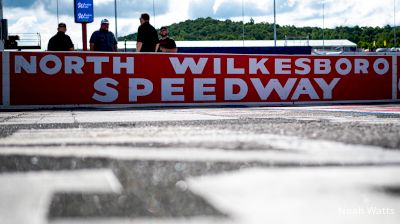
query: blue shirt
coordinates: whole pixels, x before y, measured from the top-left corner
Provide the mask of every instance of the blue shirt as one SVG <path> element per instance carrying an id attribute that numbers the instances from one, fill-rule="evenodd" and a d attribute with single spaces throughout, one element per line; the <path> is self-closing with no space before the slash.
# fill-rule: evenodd
<path id="1" fill-rule="evenodd" d="M 112 32 L 103 30 L 98 30 L 93 33 L 90 39 L 90 43 L 93 44 L 94 44 L 94 50 L 97 51 L 101 51 L 110 52 L 114 51 L 113 48 L 113 46 L 117 44 L 116 38 Z"/>

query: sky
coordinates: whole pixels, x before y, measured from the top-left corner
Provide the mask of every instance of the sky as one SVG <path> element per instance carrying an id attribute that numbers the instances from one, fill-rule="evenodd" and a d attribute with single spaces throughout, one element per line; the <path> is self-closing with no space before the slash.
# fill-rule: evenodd
<path id="1" fill-rule="evenodd" d="M 167 25 L 201 17 L 210 17 L 223 20 L 228 19 L 249 22 L 252 17 L 256 23 L 261 22 L 273 23 L 273 0 L 154 0 L 154 12 L 153 8 L 153 0 L 116 0 L 118 16 L 117 36 L 123 36 L 138 31 L 140 13 L 146 12 L 151 15 L 151 23 L 157 28 Z M 337 26 L 380 26 L 400 24 L 400 0 L 276 0 L 277 23 L 281 25 L 294 25 L 299 27 L 310 26 L 333 28 Z M 58 0 L 58 18 L 57 14 L 57 0 L 3 0 L 3 17 L 8 20 L 9 33 L 40 33 L 42 42 L 42 49 L 46 48 L 48 41 L 57 31 L 58 22 L 65 22 L 68 28 L 67 33 L 71 38 L 77 48 L 82 48 L 82 37 L 81 24 L 74 23 L 74 15 L 73 0 Z M 99 29 L 101 19 L 106 18 L 110 20 L 110 30 L 115 33 L 114 0 L 93 0 L 95 19 L 93 23 L 88 24 L 88 40 L 93 32 Z M 396 8 L 396 20 L 394 17 Z M 324 14 L 326 20 L 322 19 Z"/>

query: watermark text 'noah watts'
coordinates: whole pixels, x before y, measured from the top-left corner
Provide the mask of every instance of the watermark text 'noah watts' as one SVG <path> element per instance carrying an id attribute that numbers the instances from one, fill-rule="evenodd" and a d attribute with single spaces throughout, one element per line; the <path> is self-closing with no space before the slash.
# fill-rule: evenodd
<path id="1" fill-rule="evenodd" d="M 372 206 L 370 207 L 365 207 L 345 208 L 339 208 L 338 211 L 341 215 L 350 216 L 362 216 L 366 215 L 377 216 L 385 216 L 394 215 L 396 214 L 396 210 L 393 208 L 385 208 Z"/>

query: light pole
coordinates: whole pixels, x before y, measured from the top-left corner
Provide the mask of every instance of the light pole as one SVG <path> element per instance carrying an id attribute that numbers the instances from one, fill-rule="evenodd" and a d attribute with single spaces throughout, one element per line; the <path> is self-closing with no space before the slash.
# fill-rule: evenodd
<path id="1" fill-rule="evenodd" d="M 58 0 L 56 1 L 57 9 L 57 26 L 59 23 L 59 1 Z"/>
<path id="2" fill-rule="evenodd" d="M 0 50 L 3 51 L 4 49 L 4 42 L 5 40 L 3 38 L 3 21 L 2 23 L 3 17 L 3 0 L 0 0 Z"/>
<path id="3" fill-rule="evenodd" d="M 3 19 L 3 0 L 0 0 L 0 19 Z"/>
<path id="4" fill-rule="evenodd" d="M 118 41 L 118 30 L 117 23 L 118 25 L 117 18 L 117 0 L 114 0 L 115 17 L 115 36 Z"/>
<path id="5" fill-rule="evenodd" d="M 244 0 L 242 0 L 242 34 L 243 44 L 243 48 L 245 45 L 245 31 L 244 16 Z"/>
<path id="6" fill-rule="evenodd" d="M 276 48 L 277 44 L 277 38 L 276 23 L 276 1 L 274 0 L 274 45 Z"/>
<path id="7" fill-rule="evenodd" d="M 154 27 L 156 27 L 156 20 L 155 15 L 156 17 L 155 10 L 155 0 L 153 0 L 153 15 Z"/>
<path id="8" fill-rule="evenodd" d="M 396 38 L 396 0 L 392 1 L 394 2 L 394 25 L 393 29 L 394 37 L 394 42 L 393 40 L 394 44 L 394 49 L 396 49 L 396 41 L 397 43 Z"/>
<path id="9" fill-rule="evenodd" d="M 325 10 L 325 0 L 323 0 L 323 8 L 322 6 L 323 10 L 323 26 L 322 30 L 323 38 L 323 51 L 325 51 L 325 37 L 324 33 L 325 25 L 325 14 L 324 16 Z"/>

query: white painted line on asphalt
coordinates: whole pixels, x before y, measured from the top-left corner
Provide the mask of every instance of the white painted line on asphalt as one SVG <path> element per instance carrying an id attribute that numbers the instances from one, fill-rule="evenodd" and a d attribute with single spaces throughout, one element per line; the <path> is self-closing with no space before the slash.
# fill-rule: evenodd
<path id="1" fill-rule="evenodd" d="M 25 113 L 21 116 L 9 119 L 1 123 L 3 125 L 28 124 L 61 124 L 84 123 L 103 123 L 118 122 L 122 123 L 133 122 L 181 121 L 198 121 L 215 120 L 238 119 L 248 118 L 275 119 L 289 119 L 317 121 L 326 120 L 339 123 L 348 122 L 357 122 L 369 124 L 391 124 L 400 125 L 400 118 L 392 118 L 388 119 L 382 118 L 378 118 L 374 115 L 366 115 L 371 112 L 366 111 L 364 116 L 354 116 L 350 114 L 341 114 L 341 115 L 326 113 L 320 113 L 316 116 L 311 113 L 294 113 L 291 111 L 314 111 L 337 112 L 352 112 L 346 106 L 342 109 L 326 107 L 308 107 L 304 108 L 298 107 L 288 107 L 286 108 L 224 108 L 202 109 L 159 110 L 150 110 L 102 111 L 86 111 L 66 112 L 62 111 L 30 112 Z M 1 114 L 2 117 L 12 117 L 17 113 L 11 112 Z M 385 111 L 378 113 L 388 113 L 390 114 L 399 113 L 394 110 L 385 112 Z M 352 111 L 362 113 L 361 107 L 360 111 L 357 106 Z M 380 107 L 374 107 L 377 111 Z"/>
<path id="2" fill-rule="evenodd" d="M 97 218 L 79 219 L 61 219 L 51 220 L 48 224 L 150 224 L 148 223 L 155 224 L 214 224 L 212 223 L 219 224 L 240 224 L 232 220 L 220 218 L 204 217 L 189 217 L 187 218 L 178 218 L 174 219 L 168 218 L 163 219 L 159 218 L 150 218 L 146 219 L 142 218 L 137 219 L 109 218 L 95 219 Z"/>
<path id="3" fill-rule="evenodd" d="M 42 224 L 47 223 L 47 212 L 51 202 L 51 198 L 54 193 L 59 192 L 68 193 L 72 192 L 105 193 L 120 193 L 122 190 L 122 186 L 111 170 L 100 169 L 98 170 L 64 171 L 54 172 L 40 172 L 12 173 L 0 174 L 0 217 L 1 223 L 14 224 Z"/>
<path id="4" fill-rule="evenodd" d="M 371 168 L 342 168 L 264 169 L 251 169 L 215 175 L 190 178 L 187 182 L 190 190 L 203 197 L 219 210 L 228 214 L 240 223 L 277 223 L 281 224 L 294 223 L 355 224 L 353 223 L 373 224 L 378 223 L 397 224 L 400 219 L 400 198 L 385 192 L 385 189 L 397 189 L 400 185 L 400 167 L 373 167 Z"/>
<path id="5" fill-rule="evenodd" d="M 97 158 L 106 158 L 122 160 L 157 160 L 180 161 L 196 161 L 257 162 L 275 163 L 277 162 L 303 164 L 309 163 L 316 164 L 336 163 L 343 164 L 359 164 L 372 163 L 377 164 L 400 163 L 400 150 L 387 150 L 378 146 L 353 145 L 337 142 L 322 140 L 307 139 L 291 136 L 286 136 L 262 134 L 245 135 L 229 133 L 223 134 L 216 132 L 204 132 L 194 136 L 177 133 L 172 133 L 163 136 L 159 133 L 155 133 L 142 129 L 142 135 L 133 133 L 131 136 L 109 137 L 100 133 L 90 132 L 85 134 L 85 130 L 77 132 L 75 137 L 67 133 L 65 137 L 57 138 L 58 133 L 51 130 L 41 137 L 37 137 L 40 132 L 28 132 L 15 138 L 6 138 L 1 143 L 0 155 L 18 155 L 64 157 L 72 156 L 80 158 L 84 157 Z M 171 144 L 171 148 L 161 146 L 157 148 L 141 147 L 116 147 L 111 144 L 129 145 L 130 143 Z M 256 144 L 259 149 L 249 150 L 242 149 L 230 150 L 218 148 L 225 145 L 228 149 L 229 144 L 236 145 Z M 66 143 L 90 143 L 84 146 L 64 147 Z M 60 147 L 35 147 L 35 144 L 60 144 Z M 175 144 L 179 145 L 186 144 L 185 148 L 176 148 Z M 96 143 L 105 145 L 89 146 Z M 83 139 L 76 138 L 81 134 Z M 25 148 L 24 144 L 32 144 Z M 6 146 L 13 143 L 13 147 Z M 118 135 L 118 131 L 113 134 Z M 30 134 L 34 137 L 30 139 Z"/>
<path id="6" fill-rule="evenodd" d="M 292 136 L 265 134 L 243 133 L 239 131 L 212 129 L 204 129 L 200 127 L 168 127 L 161 129 L 157 127 L 141 127 L 139 128 L 90 129 L 65 129 L 21 130 L 0 141 L 0 155 L 22 154 L 27 155 L 93 157 L 103 157 L 117 159 L 174 160 L 197 161 L 234 161 L 293 162 L 326 163 L 331 162 L 348 164 L 349 163 L 400 163 L 400 150 L 388 150 L 379 146 L 359 145 L 348 144 L 326 140 L 310 139 Z M 252 150 L 241 149 L 231 150 L 225 149 L 234 149 L 241 145 L 251 145 Z M 135 147 L 135 144 L 150 145 L 157 145 L 161 148 L 143 147 Z M 60 145 L 59 147 L 43 147 L 45 146 Z M 65 147 L 68 143 L 76 147 Z M 179 146 L 184 148 L 175 148 Z"/>
<path id="7" fill-rule="evenodd" d="M 10 53 L 8 52 L 3 51 L 2 54 L 2 94 L 3 100 L 2 98 L 3 104 L 2 105 L 6 107 L 10 105 Z"/>
<path id="8" fill-rule="evenodd" d="M 111 112 L 98 112 L 94 114 L 86 112 L 76 112 L 75 114 L 77 122 L 84 123 L 110 122 L 133 122 L 156 121 L 184 121 L 207 120 L 221 120 L 232 119 L 232 117 L 226 117 L 215 115 L 210 115 L 198 113 L 195 111 L 188 111 L 182 110 L 180 111 L 169 110 L 165 111 L 135 111 Z M 110 117 L 111 113 L 114 115 Z"/>
<path id="9" fill-rule="evenodd" d="M 212 129 L 200 127 L 173 126 L 160 128 L 160 127 L 151 127 L 123 128 L 83 128 L 61 129 L 44 129 L 20 130 L 5 138 L 0 139 L 0 146 L 21 146 L 48 145 L 83 144 L 87 145 L 94 144 L 104 144 L 108 145 L 117 144 L 155 143 L 168 144 L 180 144 L 194 145 L 202 147 L 212 146 L 218 144 L 227 148 L 231 145 L 242 142 L 252 144 L 256 143 L 260 145 L 260 149 L 267 147 L 280 148 L 284 149 L 309 151 L 310 148 L 323 149 L 331 148 L 337 150 L 341 148 L 349 149 L 358 148 L 366 149 L 370 148 L 382 150 L 385 149 L 377 146 L 352 145 L 331 141 L 314 139 L 310 139 L 293 136 L 278 135 L 270 134 L 260 134 L 240 131 L 221 129 Z"/>
<path id="10" fill-rule="evenodd" d="M 73 115 L 73 113 L 69 112 L 61 112 L 53 113 L 55 112 L 52 112 L 48 113 L 42 113 L 38 116 L 35 118 L 36 124 L 54 124 L 55 121 L 58 121 L 55 123 L 70 124 L 71 124 L 75 122 Z M 29 119 L 27 116 L 24 117 L 26 120 Z M 19 120 L 17 119 L 13 121 L 16 122 L 14 121 Z"/>
<path id="11" fill-rule="evenodd" d="M 393 105 L 392 107 L 388 107 L 370 106 L 372 107 L 364 106 L 323 106 L 301 107 L 275 108 L 266 108 L 269 110 L 279 110 L 286 111 L 284 110 L 299 111 L 322 112 L 339 112 L 356 113 L 365 115 L 360 117 L 349 115 L 345 115 L 341 114 L 339 118 L 350 118 L 357 122 L 361 122 L 364 121 L 368 122 L 367 117 L 372 122 L 384 122 L 389 123 L 387 119 L 381 118 L 378 119 L 376 116 L 378 114 L 400 114 L 400 110 L 399 110 L 397 105 Z M 321 119 L 330 118 L 334 118 L 333 114 L 318 114 L 317 118 Z M 399 119 L 395 119 L 395 121 L 399 121 Z M 311 115 L 314 116 L 316 115 Z"/>
<path id="12" fill-rule="evenodd" d="M 130 122 L 145 122 L 168 121 L 190 121 L 215 120 L 238 119 L 231 116 L 221 116 L 210 114 L 204 114 L 189 110 L 167 110 L 155 111 L 151 110 L 147 111 L 139 110 L 133 111 L 88 111 L 83 112 L 79 111 L 75 112 L 30 112 L 21 117 L 10 119 L 2 123 L 3 125 L 20 124 L 47 124 L 51 123 L 58 124 L 70 124 L 75 122 L 80 123 L 96 123 L 119 122 L 127 123 Z"/>

